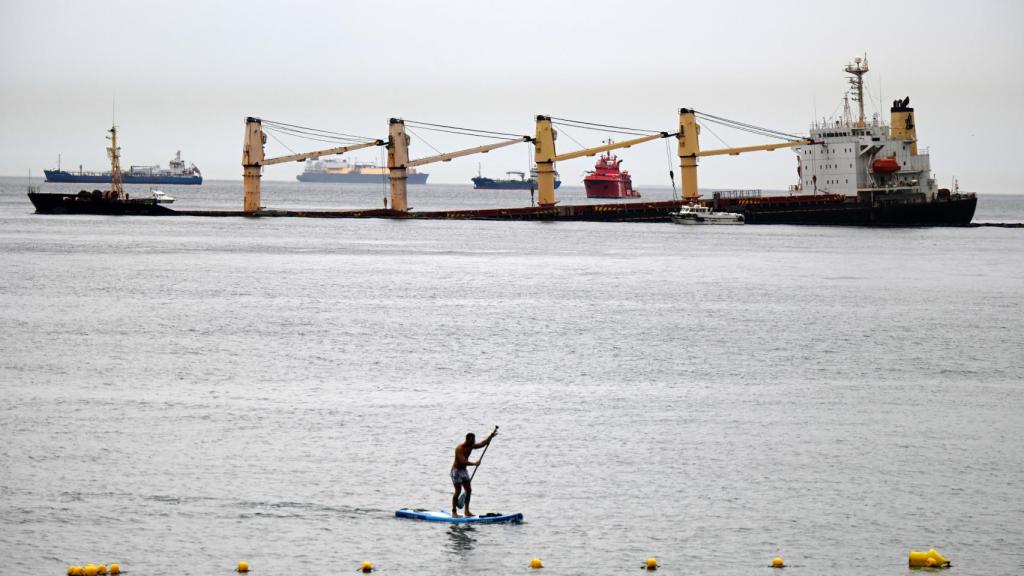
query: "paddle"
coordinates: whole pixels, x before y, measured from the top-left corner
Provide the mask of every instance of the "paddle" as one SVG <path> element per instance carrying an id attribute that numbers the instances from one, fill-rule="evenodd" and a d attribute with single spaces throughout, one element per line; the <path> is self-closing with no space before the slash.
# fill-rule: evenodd
<path id="1" fill-rule="evenodd" d="M 471 484 L 479 468 L 483 458 L 486 454 L 487 450 L 490 445 L 489 441 L 478 460 L 478 465 L 475 467 L 473 472 L 470 477 L 470 484 Z M 457 504 L 458 509 L 462 509 L 465 503 L 466 495 L 464 490 L 459 496 Z M 496 424 L 494 431 L 494 434 L 496 434 L 499 428 Z M 493 441 L 493 435 L 490 440 Z"/>

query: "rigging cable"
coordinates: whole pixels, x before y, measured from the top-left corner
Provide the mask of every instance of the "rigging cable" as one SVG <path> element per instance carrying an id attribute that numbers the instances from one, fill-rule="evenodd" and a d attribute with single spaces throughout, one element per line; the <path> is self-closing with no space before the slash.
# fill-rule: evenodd
<path id="1" fill-rule="evenodd" d="M 694 115 L 703 120 L 729 127 L 739 130 L 784 140 L 801 140 L 805 139 L 804 137 L 754 125 L 724 118 L 710 114 L 694 111 Z"/>
<path id="2" fill-rule="evenodd" d="M 608 128 L 641 133 L 656 133 L 663 132 L 660 130 L 654 130 L 634 128 L 594 123 L 554 117 L 548 117 L 553 121 L 558 121 L 562 123 L 567 123 L 581 125 L 576 127 L 582 128 L 586 126 L 595 127 L 590 129 Z"/>
<path id="3" fill-rule="evenodd" d="M 733 148 L 720 137 L 706 124 L 701 124 L 700 127 L 705 129 L 709 131 L 718 141 L 722 143 L 724 147 L 729 148 Z"/>
<path id="4" fill-rule="evenodd" d="M 552 122 L 552 125 L 562 127 L 562 128 L 567 127 L 592 130 L 607 133 L 611 133 L 635 136 L 646 136 L 654 134 L 652 133 L 648 133 L 630 132 L 618 130 L 602 128 L 595 128 L 586 126 L 562 123 L 560 122 Z"/>
<path id="5" fill-rule="evenodd" d="M 437 132 L 441 132 L 467 136 L 504 140 L 528 138 L 523 135 L 500 136 L 484 134 L 478 134 L 470 132 L 443 129 L 441 128 L 433 128 L 421 126 L 415 126 L 421 130 L 427 130 Z M 409 127 L 407 123 L 407 128 Z"/>
<path id="6" fill-rule="evenodd" d="M 561 131 L 562 134 L 564 134 L 571 140 L 578 145 L 581 149 L 585 149 L 589 147 L 584 145 L 577 140 L 569 133 L 563 128 Z"/>
<path id="7" fill-rule="evenodd" d="M 443 153 L 431 144 L 425 139 L 415 132 L 408 126 L 406 128 L 409 133 L 413 135 L 420 140 L 429 147 L 436 153 L 440 155 Z"/>
<path id="8" fill-rule="evenodd" d="M 376 140 L 376 138 L 354 135 L 350 134 L 307 127 L 270 120 L 265 119 L 261 119 L 261 123 L 266 124 L 270 124 L 280 128 L 281 127 L 298 131 L 303 131 L 317 133 L 324 135 L 335 136 L 348 139 L 363 140 Z"/>
<path id="9" fill-rule="evenodd" d="M 452 133 L 471 136 L 507 139 L 522 138 L 527 137 L 519 134 L 469 128 L 410 120 L 403 120 L 406 125 L 411 124 L 421 129 Z"/>
<path id="10" fill-rule="evenodd" d="M 284 129 L 273 126 L 263 126 L 265 132 L 276 132 L 276 133 L 302 139 L 320 142 L 346 145 L 368 141 L 372 142 L 377 139 L 369 139 L 361 140 L 345 138 L 314 135 L 289 129 Z"/>
<path id="11" fill-rule="evenodd" d="M 282 141 L 272 132 L 268 132 L 269 135 L 276 141 L 286 148 L 292 155 L 296 154 L 296 152 L 286 144 Z"/>
<path id="12" fill-rule="evenodd" d="M 722 122 L 717 120 L 706 118 L 700 118 L 706 123 L 714 123 L 724 127 L 749 133 L 775 139 L 790 141 L 799 140 L 800 138 L 770 130 L 753 127 L 749 127 L 741 124 L 726 122 Z"/>
<path id="13" fill-rule="evenodd" d="M 671 147 L 668 139 L 665 139 L 666 158 L 669 169 L 669 175 L 673 193 L 673 200 L 679 200 L 679 198 L 674 177 L 673 164 L 673 158 L 671 152 Z"/>

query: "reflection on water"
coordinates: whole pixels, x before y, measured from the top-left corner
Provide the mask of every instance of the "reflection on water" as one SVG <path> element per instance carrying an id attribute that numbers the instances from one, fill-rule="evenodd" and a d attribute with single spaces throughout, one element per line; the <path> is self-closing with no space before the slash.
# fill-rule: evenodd
<path id="1" fill-rule="evenodd" d="M 463 555 L 472 551 L 476 543 L 476 538 L 473 536 L 476 530 L 473 526 L 465 524 L 452 524 L 448 529 L 449 543 L 448 548 L 449 552 L 455 555 Z"/>

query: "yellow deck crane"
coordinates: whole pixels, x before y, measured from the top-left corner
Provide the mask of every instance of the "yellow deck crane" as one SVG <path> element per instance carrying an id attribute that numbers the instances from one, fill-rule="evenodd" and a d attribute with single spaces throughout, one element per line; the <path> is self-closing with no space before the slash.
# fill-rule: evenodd
<path id="1" fill-rule="evenodd" d="M 260 181 L 262 174 L 262 167 L 277 164 L 294 161 L 302 162 L 306 159 L 329 155 L 334 155 L 385 144 L 382 140 L 374 140 L 320 150 L 267 159 L 264 155 L 264 148 L 266 137 L 262 127 L 262 119 L 249 117 L 246 120 L 246 130 L 243 148 L 242 163 L 243 168 L 244 212 L 251 215 L 257 214 L 260 210 Z"/>
<path id="2" fill-rule="evenodd" d="M 491 144 L 474 147 L 447 153 L 443 153 L 410 161 L 408 147 L 411 140 L 406 133 L 405 122 L 401 119 L 392 118 L 389 122 L 388 163 L 390 181 L 391 203 L 391 210 L 398 212 L 408 212 L 407 189 L 407 169 L 437 162 L 446 162 L 459 157 L 480 153 L 486 153 L 492 150 L 530 141 L 528 136 L 506 140 Z"/>
<path id="3" fill-rule="evenodd" d="M 762 151 L 767 151 L 804 145 L 813 144 L 813 141 L 806 139 L 794 140 L 773 144 L 719 149 L 700 151 L 699 138 L 700 128 L 696 120 L 696 112 L 691 109 L 682 108 L 679 112 L 678 153 L 680 160 L 681 178 L 684 201 L 695 201 L 699 196 L 697 180 L 697 159 L 701 157 L 720 155 L 738 155 L 745 152 Z"/>
<path id="4" fill-rule="evenodd" d="M 603 152 L 630 147 L 637 144 L 671 136 L 665 132 L 658 132 L 653 134 L 619 142 L 615 142 L 596 147 L 583 149 L 557 155 L 555 144 L 557 133 L 552 127 L 552 119 L 548 116 L 538 115 L 536 119 L 535 158 L 537 166 L 538 204 L 542 207 L 550 207 L 556 204 L 554 188 L 555 176 L 554 162 L 588 156 L 592 156 Z"/>

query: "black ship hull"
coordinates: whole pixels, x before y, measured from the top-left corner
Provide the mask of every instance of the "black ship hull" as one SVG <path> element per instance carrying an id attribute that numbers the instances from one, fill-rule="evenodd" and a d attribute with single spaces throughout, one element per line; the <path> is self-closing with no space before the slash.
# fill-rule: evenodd
<path id="1" fill-rule="evenodd" d="M 83 191 L 77 194 L 28 192 L 29 199 L 36 209 L 36 213 L 45 214 L 85 214 L 108 215 L 172 215 L 174 211 L 159 204 L 153 198 L 133 199 L 112 199 L 97 191 L 91 193 Z"/>
<path id="2" fill-rule="evenodd" d="M 853 198 L 833 197 L 823 200 L 810 197 L 755 198 L 738 201 L 721 200 L 717 209 L 743 214 L 746 224 L 776 224 L 891 227 L 940 226 L 969 226 L 972 220 L 977 206 L 977 198 L 972 195 L 923 202 L 891 203 L 861 202 Z"/>

